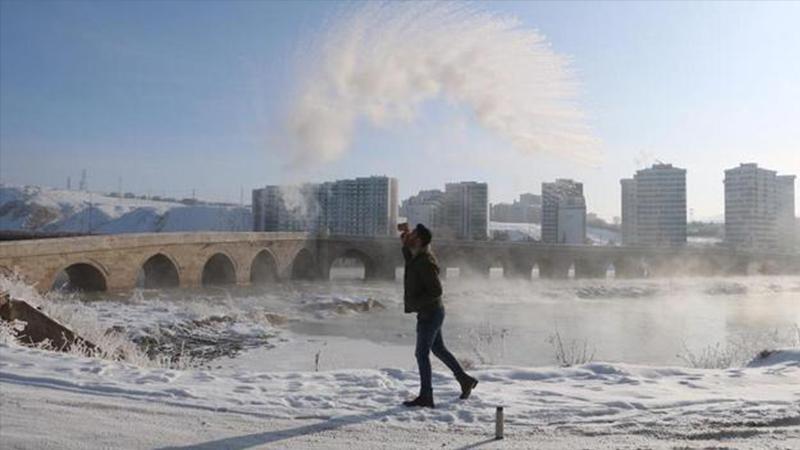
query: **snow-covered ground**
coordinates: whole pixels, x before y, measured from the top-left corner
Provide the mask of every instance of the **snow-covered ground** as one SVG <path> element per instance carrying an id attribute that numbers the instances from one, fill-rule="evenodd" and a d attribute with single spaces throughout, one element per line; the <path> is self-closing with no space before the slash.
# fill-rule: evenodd
<path id="1" fill-rule="evenodd" d="M 399 403 L 415 393 L 418 379 L 415 371 L 389 368 L 375 370 L 289 371 L 279 372 L 148 369 L 117 362 L 54 353 L 6 344 L 0 345 L 0 406 L 3 416 L 2 443 L 15 448 L 77 448 L 109 446 L 121 448 L 202 445 L 206 448 L 243 448 L 280 442 L 279 447 L 308 447 L 309 440 L 321 448 L 416 447 L 420 440 L 406 440 L 409 434 L 432 438 L 425 447 L 453 447 L 491 437 L 496 406 L 505 406 L 507 437 L 505 445 L 538 446 L 536 442 L 569 449 L 576 444 L 613 448 L 628 442 L 646 446 L 713 441 L 734 447 L 791 448 L 800 445 L 800 351 L 787 349 L 757 363 L 757 367 L 710 370 L 595 363 L 569 368 L 482 367 L 471 371 L 482 382 L 470 400 L 458 401 L 457 385 L 446 372 L 435 372 L 436 410 L 399 408 Z M 38 433 L 42 425 L 66 421 L 76 426 L 58 426 L 58 432 Z M 129 415 L 139 417 L 135 422 L 114 420 Z M 94 423 L 101 416 L 105 426 Z"/>
<path id="2" fill-rule="evenodd" d="M 190 231 L 233 231 L 250 230 L 252 226 L 250 211 L 246 208 L 209 205 L 185 205 L 180 203 L 111 197 L 97 193 L 56 189 L 37 186 L 1 186 L 0 191 L 0 230 L 21 230 L 47 232 L 69 232 L 116 233 Z"/>

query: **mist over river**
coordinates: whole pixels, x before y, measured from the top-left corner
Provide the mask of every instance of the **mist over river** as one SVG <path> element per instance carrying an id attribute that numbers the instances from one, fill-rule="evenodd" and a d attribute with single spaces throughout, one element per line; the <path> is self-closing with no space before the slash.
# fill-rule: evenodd
<path id="1" fill-rule="evenodd" d="M 751 350 L 792 344 L 797 338 L 797 326 L 800 322 L 800 277 L 746 277 L 619 280 L 543 280 L 511 281 L 493 275 L 488 281 L 451 276 L 444 280 L 446 313 L 444 339 L 458 357 L 479 364 L 538 366 L 555 364 L 553 337 L 557 331 L 565 347 L 583 348 L 584 344 L 595 360 L 662 365 L 686 365 L 686 351 L 698 355 L 710 348 Z M 177 351 L 200 342 L 208 364 L 237 366 L 237 361 L 249 361 L 264 370 L 312 370 L 316 353 L 322 354 L 320 368 L 413 367 L 414 315 L 403 314 L 401 277 L 396 281 L 362 281 L 359 268 L 335 267 L 331 281 L 288 281 L 258 286 L 206 288 L 198 290 L 136 290 L 132 295 L 97 294 L 59 299 L 64 308 L 79 307 L 83 318 L 125 333 L 140 342 L 159 343 L 161 352 Z"/>

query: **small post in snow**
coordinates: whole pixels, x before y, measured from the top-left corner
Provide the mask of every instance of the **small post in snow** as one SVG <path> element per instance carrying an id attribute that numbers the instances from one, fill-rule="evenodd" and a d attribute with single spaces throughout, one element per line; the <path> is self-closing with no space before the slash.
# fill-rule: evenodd
<path id="1" fill-rule="evenodd" d="M 504 437 L 503 432 L 504 434 L 504 410 L 502 406 L 498 406 L 496 409 L 495 438 L 497 440 L 502 440 Z"/>

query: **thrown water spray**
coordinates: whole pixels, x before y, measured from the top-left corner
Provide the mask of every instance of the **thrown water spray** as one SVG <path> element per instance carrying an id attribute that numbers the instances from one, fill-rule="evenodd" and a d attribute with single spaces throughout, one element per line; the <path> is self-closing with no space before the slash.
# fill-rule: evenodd
<path id="1" fill-rule="evenodd" d="M 352 5 L 333 20 L 304 57 L 298 87 L 297 100 L 289 114 L 287 124 L 293 146 L 295 164 L 332 161 L 344 155 L 351 145 L 357 124 L 363 120 L 375 126 L 388 127 L 395 123 L 415 119 L 418 106 L 427 100 L 442 99 L 470 111 L 479 125 L 508 141 L 521 152 L 549 152 L 584 161 L 594 159 L 596 144 L 576 103 L 577 87 L 567 58 L 554 52 L 544 37 L 535 30 L 523 27 L 516 19 L 494 15 L 471 5 L 448 3 L 363 3 Z"/>

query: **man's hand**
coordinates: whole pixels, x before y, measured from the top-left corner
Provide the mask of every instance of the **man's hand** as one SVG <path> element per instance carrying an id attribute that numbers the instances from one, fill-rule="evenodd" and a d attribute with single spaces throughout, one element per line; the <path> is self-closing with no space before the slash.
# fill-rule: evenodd
<path id="1" fill-rule="evenodd" d="M 408 246 L 408 239 L 410 235 L 408 223 L 400 223 L 402 224 L 398 224 L 397 228 L 400 233 L 400 239 L 404 246 Z"/>

